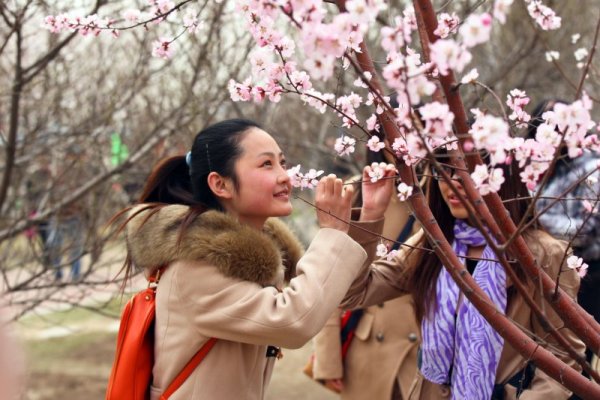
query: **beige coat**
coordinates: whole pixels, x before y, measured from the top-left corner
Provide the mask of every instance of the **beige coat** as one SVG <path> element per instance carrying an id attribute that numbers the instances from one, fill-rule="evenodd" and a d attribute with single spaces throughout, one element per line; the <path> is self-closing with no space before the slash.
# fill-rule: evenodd
<path id="1" fill-rule="evenodd" d="M 151 399 L 156 400 L 191 357 L 211 336 L 219 339 L 206 358 L 173 396 L 171 400 L 214 400 L 263 399 L 276 358 L 266 354 L 268 346 L 299 348 L 318 332 L 341 300 L 366 259 L 365 251 L 345 233 L 331 229 L 321 229 L 304 255 L 297 261 L 295 278 L 284 289 L 282 258 L 292 267 L 299 252 L 297 242 L 280 221 L 268 220 L 263 233 L 244 226 L 225 214 L 214 211 L 206 212 L 192 222 L 178 247 L 177 240 L 183 216 L 188 209 L 183 206 L 167 206 L 144 222 L 150 211 L 143 211 L 130 221 L 127 235 L 129 251 L 136 266 L 149 271 L 163 264 L 169 264 L 158 285 L 155 334 L 155 359 Z"/>
<path id="2" fill-rule="evenodd" d="M 355 336 L 347 352 L 345 361 L 342 365 L 340 335 L 340 317 L 341 313 L 338 309 L 329 319 L 324 328 L 314 339 L 315 359 L 313 374 L 315 379 L 334 379 L 343 378 L 343 389 L 340 396 L 344 400 L 363 400 L 367 398 L 377 400 L 390 400 L 397 380 L 402 399 L 407 399 L 408 393 L 417 371 L 417 352 L 420 341 L 420 330 L 414 315 L 412 296 L 406 295 L 366 308 L 355 332 Z M 405 202 L 400 202 L 394 195 L 386 211 L 382 234 L 385 238 L 396 239 L 408 220 L 408 209 Z M 416 222 L 412 231 L 416 232 L 418 224 Z"/>
<path id="3" fill-rule="evenodd" d="M 405 246 L 395 259 L 391 261 L 379 260 L 373 263 L 370 268 L 365 268 L 352 286 L 341 306 L 349 308 L 357 308 L 380 303 L 407 293 L 410 289 L 408 285 L 409 271 L 419 264 L 419 251 L 413 251 L 409 257 Z M 539 265 L 554 279 L 560 270 L 562 260 L 567 248 L 566 242 L 557 240 L 543 231 L 535 231 L 525 238 Z M 509 286 L 509 293 L 506 315 L 526 332 L 532 332 L 539 337 L 544 338 L 550 346 L 545 346 L 551 351 L 558 347 L 554 339 L 545 333 L 539 322 L 525 302 L 524 298 Z M 569 391 L 537 368 L 531 387 L 520 395 L 520 400 L 555 400 L 566 399 L 571 395 Z M 498 367 L 496 378 L 496 383 L 504 383 L 524 367 L 526 360 L 506 341 Z M 447 386 L 430 383 L 419 374 L 411 389 L 409 399 L 443 399 L 450 398 L 450 391 Z M 560 279 L 560 286 L 570 297 L 575 298 L 579 285 L 579 277 L 574 270 L 569 270 L 564 264 Z M 546 301 L 538 288 L 532 287 L 533 299 L 546 310 L 547 317 L 553 326 L 559 327 L 563 324 L 558 316 Z M 560 331 L 575 349 L 583 354 L 585 346 L 571 331 L 564 329 Z M 359 242 L 364 243 L 367 249 L 373 244 L 372 235 L 361 232 L 359 236 L 355 236 Z M 581 368 L 563 352 L 555 353 L 558 357 L 575 368 Z M 505 399 L 516 399 L 513 388 L 507 385 Z M 422 235 L 422 231 L 406 242 L 411 245 L 416 244 Z M 361 224 L 373 232 L 378 232 L 366 224 Z"/>

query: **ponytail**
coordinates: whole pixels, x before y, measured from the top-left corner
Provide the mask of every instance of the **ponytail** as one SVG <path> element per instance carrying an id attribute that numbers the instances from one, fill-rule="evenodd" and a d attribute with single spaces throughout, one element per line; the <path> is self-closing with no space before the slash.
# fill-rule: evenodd
<path id="1" fill-rule="evenodd" d="M 197 204 L 193 195 L 189 169 L 184 156 L 175 156 L 163 160 L 154 167 L 148 179 L 138 200 L 139 203 L 150 203 L 179 204 L 191 206 Z"/>

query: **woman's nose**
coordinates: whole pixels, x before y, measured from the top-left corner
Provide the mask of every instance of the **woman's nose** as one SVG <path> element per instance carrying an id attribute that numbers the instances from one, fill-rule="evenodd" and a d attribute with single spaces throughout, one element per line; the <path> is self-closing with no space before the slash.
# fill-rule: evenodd
<path id="1" fill-rule="evenodd" d="M 287 184 L 290 180 L 290 178 L 288 174 L 286 169 L 283 167 L 281 167 L 281 171 L 279 173 L 277 177 L 277 182 L 281 184 L 285 183 Z"/>

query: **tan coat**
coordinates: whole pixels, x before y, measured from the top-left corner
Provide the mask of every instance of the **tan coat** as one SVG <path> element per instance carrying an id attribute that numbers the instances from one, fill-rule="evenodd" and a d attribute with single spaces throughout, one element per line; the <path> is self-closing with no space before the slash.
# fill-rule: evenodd
<path id="1" fill-rule="evenodd" d="M 343 378 L 343 389 L 340 396 L 344 400 L 363 400 L 367 398 L 377 400 L 390 400 L 397 380 L 402 399 L 407 399 L 408 393 L 417 371 L 417 352 L 420 341 L 420 330 L 414 315 L 412 296 L 406 295 L 366 308 L 355 332 L 355 336 L 347 352 L 345 361 L 342 365 L 340 335 L 340 319 L 341 311 L 337 310 L 329 319 L 324 328 L 314 339 L 315 354 L 314 379 L 336 379 Z M 400 202 L 394 195 L 386 211 L 382 235 L 386 238 L 393 239 L 397 238 L 407 222 L 409 213 L 405 202 Z M 416 222 L 412 231 L 416 232 L 418 224 Z"/>
<path id="2" fill-rule="evenodd" d="M 304 255 L 296 264 L 296 276 L 286 288 L 281 288 L 283 281 L 282 257 L 293 267 L 295 254 L 299 254 L 297 242 L 279 221 L 268 220 L 263 233 L 244 226 L 225 214 L 214 211 L 206 212 L 193 221 L 178 248 L 177 239 L 183 216 L 188 207 L 168 205 L 143 223 L 150 211 L 144 211 L 131 220 L 128 226 L 128 244 L 130 255 L 137 266 L 149 271 L 165 263 L 169 266 L 158 284 L 155 335 L 155 359 L 151 399 L 156 400 L 191 357 L 211 337 L 219 338 L 214 348 L 173 396 L 171 400 L 214 400 L 263 399 L 276 358 L 266 354 L 268 346 L 299 348 L 318 332 L 341 300 L 366 259 L 365 251 L 345 233 L 331 229 L 321 229 Z"/>
<path id="3" fill-rule="evenodd" d="M 362 307 L 383 302 L 409 292 L 408 282 L 409 270 L 419 264 L 419 251 L 414 251 L 407 257 L 407 248 L 404 248 L 392 262 L 378 260 L 360 274 L 341 305 L 350 308 Z M 541 267 L 553 278 L 557 276 L 564 255 L 567 250 L 566 242 L 557 240 L 543 231 L 534 231 L 526 237 L 528 245 Z M 531 310 L 525 303 L 524 298 L 509 286 L 509 294 L 506 315 L 527 332 L 532 332 L 539 337 L 543 338 L 551 345 L 548 350 L 558 347 L 553 338 L 546 334 Z M 569 391 L 537 368 L 531 387 L 521 394 L 520 400 L 555 400 L 566 399 L 571 395 Z M 496 377 L 496 383 L 504 383 L 524 367 L 525 361 L 514 348 L 505 342 Z M 418 374 L 410 393 L 409 399 L 443 399 L 450 398 L 450 391 L 447 386 L 431 383 Z M 560 280 L 560 286 L 570 297 L 575 298 L 579 285 L 579 277 L 576 272 L 567 268 L 565 263 Z M 545 300 L 538 288 L 532 288 L 534 300 L 545 309 L 548 318 L 553 326 L 562 326 L 561 320 Z M 570 331 L 563 328 L 562 333 L 570 343 L 578 352 L 583 353 L 586 346 Z M 578 365 L 563 352 L 555 354 L 568 364 L 579 369 Z M 361 236 L 355 236 L 359 242 L 371 245 L 370 235 L 361 230 Z M 505 399 L 516 399 L 513 388 L 507 385 Z M 408 244 L 415 245 L 423 234 L 422 231 L 409 240 Z M 375 233 L 374 227 L 366 227 Z"/>

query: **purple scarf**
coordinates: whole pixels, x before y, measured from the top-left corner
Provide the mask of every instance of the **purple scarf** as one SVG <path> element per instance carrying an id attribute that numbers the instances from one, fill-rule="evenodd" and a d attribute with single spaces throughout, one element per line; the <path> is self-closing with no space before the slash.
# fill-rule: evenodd
<path id="1" fill-rule="evenodd" d="M 438 384 L 450 383 L 452 399 L 490 399 L 495 382 L 496 372 L 504 343 L 503 339 L 480 314 L 467 298 L 460 294 L 460 290 L 446 269 L 442 268 L 436 284 L 437 307 L 422 320 L 421 372 L 426 379 Z M 477 265 L 473 277 L 476 282 L 490 298 L 499 310 L 505 313 L 507 300 L 506 287 L 506 277 L 504 269 L 497 262 L 480 260 Z M 455 239 L 452 247 L 458 256 L 467 256 L 468 246 L 481 246 L 486 244 L 484 237 L 477 229 L 470 226 L 463 220 L 456 220 L 454 228 Z M 491 248 L 486 246 L 481 257 L 485 259 L 497 259 Z"/>

